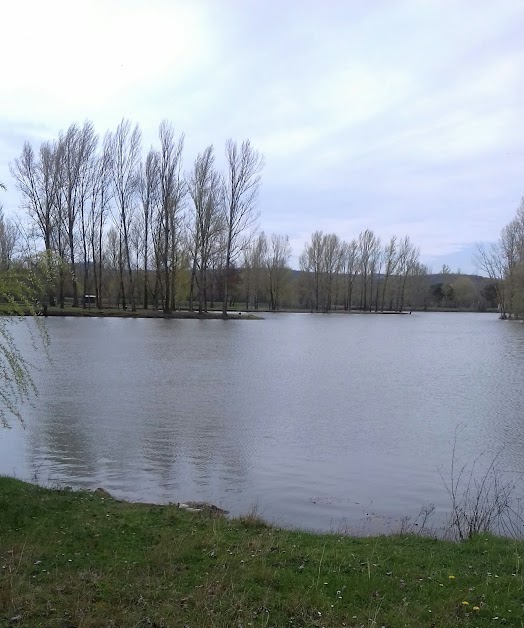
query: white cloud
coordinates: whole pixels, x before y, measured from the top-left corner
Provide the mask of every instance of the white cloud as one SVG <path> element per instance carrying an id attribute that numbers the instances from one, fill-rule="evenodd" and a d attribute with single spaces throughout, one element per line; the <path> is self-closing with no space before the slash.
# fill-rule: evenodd
<path id="1" fill-rule="evenodd" d="M 250 137 L 267 158 L 261 200 L 262 226 L 268 231 L 286 230 L 298 248 L 314 229 L 336 232 L 348 239 L 369 225 L 386 238 L 394 229 L 411 235 L 427 253 L 435 256 L 495 237 L 514 210 L 523 192 L 524 132 L 520 119 L 524 103 L 524 42 L 520 32 L 524 11 L 521 0 L 458 2 L 454 0 L 378 0 L 374 3 L 236 0 L 189 2 L 170 0 L 91 0 L 81 3 L 64 0 L 8 2 L 2 10 L 0 109 L 0 179 L 10 184 L 6 163 L 16 156 L 24 139 L 40 142 L 76 120 L 93 119 L 100 134 L 126 116 L 142 124 L 145 147 L 156 140 L 157 123 L 167 116 L 187 138 L 186 161 L 212 142 L 220 158 L 226 137 Z M 3 201 L 15 207 L 13 191 Z"/>
<path id="2" fill-rule="evenodd" d="M 198 10 L 189 5 L 176 2 L 158 3 L 152 11 L 147 4 L 96 0 L 80 3 L 63 0 L 40 1 L 11 3 L 3 9 L 3 23 L 19 26 L 5 29 L 0 40 L 0 55 L 9 63 L 3 64 L 0 112 L 2 116 L 22 120 L 27 118 L 54 119 L 66 124 L 71 116 L 106 115 L 117 109 L 116 118 L 121 118 L 123 102 L 139 99 L 142 92 L 152 89 L 166 79 L 175 84 L 192 72 L 210 53 L 212 39 Z"/>

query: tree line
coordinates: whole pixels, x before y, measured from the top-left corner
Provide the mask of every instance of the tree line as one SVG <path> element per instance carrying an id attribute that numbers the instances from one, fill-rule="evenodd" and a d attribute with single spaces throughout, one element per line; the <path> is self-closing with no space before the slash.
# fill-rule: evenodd
<path id="1" fill-rule="evenodd" d="M 315 231 L 305 245 L 299 259 L 300 272 L 296 278 L 286 271 L 286 265 L 292 253 L 287 236 L 273 234 L 268 238 L 262 232 L 245 252 L 243 265 L 245 300 L 246 306 L 252 305 L 256 309 L 264 294 L 270 309 L 278 310 L 284 300 L 287 304 L 291 299 L 295 307 L 320 312 L 328 312 L 336 309 L 381 311 L 390 310 L 401 311 L 408 305 L 412 305 L 420 284 L 419 279 L 427 274 L 427 268 L 419 262 L 419 250 L 408 237 L 400 238 L 394 236 L 384 244 L 371 230 L 367 229 L 350 242 L 343 241 L 338 235 Z"/>
<path id="2" fill-rule="evenodd" d="M 345 311 L 401 312 L 407 309 L 433 310 L 452 309 L 483 311 L 497 307 L 496 293 L 492 281 L 481 277 L 464 275 L 459 269 L 454 274 L 446 264 L 434 275 L 421 261 L 419 248 L 407 237 L 394 236 L 383 242 L 373 231 L 366 229 L 359 236 L 348 242 L 333 234 L 316 231 L 305 245 L 299 259 L 300 270 L 292 271 L 283 263 L 292 255 L 288 237 L 275 234 L 267 237 L 263 232 L 254 240 L 244 255 L 237 295 L 246 308 L 256 309 L 260 307 L 276 310 L 282 307 L 316 312 Z"/>
<path id="3" fill-rule="evenodd" d="M 81 126 L 73 124 L 54 141 L 45 141 L 35 150 L 28 141 L 24 145 L 21 154 L 9 167 L 22 198 L 21 205 L 29 217 L 30 227 L 27 233 L 27 247 L 33 254 L 26 257 L 55 270 L 56 282 L 49 282 L 45 297 L 50 305 L 64 306 L 67 294 L 71 294 L 73 307 L 86 306 L 87 295 L 93 295 L 99 309 L 105 300 L 135 311 L 139 304 L 146 309 L 152 306 L 170 314 L 186 298 L 202 312 L 207 309 L 211 282 L 218 281 L 225 315 L 230 289 L 230 276 L 256 225 L 257 217 L 256 204 L 264 160 L 247 139 L 240 144 L 228 139 L 225 148 L 225 172 L 216 168 L 214 147 L 210 145 L 198 156 L 188 172 L 183 172 L 184 135 L 176 136 L 172 125 L 164 120 L 159 126 L 158 147 L 152 147 L 143 160 L 140 128 L 123 119 L 114 132 L 107 132 L 101 141 L 90 121 Z"/>
<path id="4" fill-rule="evenodd" d="M 9 166 L 20 196 L 24 220 L 16 224 L 0 215 L 0 271 L 15 263 L 41 275 L 41 301 L 50 305 L 88 307 L 93 300 L 97 308 L 115 306 L 127 309 L 160 309 L 167 315 L 182 306 L 203 313 L 220 305 L 224 314 L 235 303 L 245 305 L 246 309 L 302 309 L 308 311 L 356 310 L 382 312 L 427 307 L 476 307 L 480 301 L 479 291 L 467 279 L 449 278 L 434 286 L 428 284 L 429 269 L 420 262 L 420 249 L 406 236 L 382 240 L 368 228 L 349 242 L 332 233 L 314 232 L 299 256 L 299 271 L 290 269 L 292 250 L 288 235 L 259 232 L 257 203 L 264 159 L 249 141 L 227 140 L 222 161 L 211 144 L 200 153 L 188 169 L 183 165 L 184 134 L 176 135 L 172 124 L 165 120 L 159 125 L 157 145 L 143 153 L 140 127 L 123 119 L 115 130 L 99 136 L 91 122 L 71 125 L 56 138 L 35 146 L 26 141 L 19 156 Z"/>

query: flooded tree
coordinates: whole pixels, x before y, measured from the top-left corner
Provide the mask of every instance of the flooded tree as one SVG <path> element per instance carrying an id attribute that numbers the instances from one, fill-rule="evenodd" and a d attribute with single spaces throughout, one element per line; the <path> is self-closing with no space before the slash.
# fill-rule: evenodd
<path id="1" fill-rule="evenodd" d="M 499 239 L 488 247 L 478 244 L 475 260 L 478 269 L 484 272 L 490 279 L 497 293 L 501 318 L 521 318 L 524 314 L 524 199 L 522 199 L 514 218 L 502 229 Z"/>

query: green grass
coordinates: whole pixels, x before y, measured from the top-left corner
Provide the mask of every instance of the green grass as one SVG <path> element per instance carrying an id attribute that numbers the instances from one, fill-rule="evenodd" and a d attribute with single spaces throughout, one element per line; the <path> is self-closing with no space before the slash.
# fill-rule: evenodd
<path id="1" fill-rule="evenodd" d="M 274 529 L 253 518 L 233 520 L 200 513 L 190 513 L 173 506 L 158 506 L 118 502 L 101 493 L 48 490 L 8 478 L 0 478 L 0 625 L 65 627 L 138 626 L 244 627 L 251 626 L 390 626 L 524 626 L 524 586 L 520 562 L 524 543 L 483 535 L 462 544 L 412 536 L 353 538 Z"/>

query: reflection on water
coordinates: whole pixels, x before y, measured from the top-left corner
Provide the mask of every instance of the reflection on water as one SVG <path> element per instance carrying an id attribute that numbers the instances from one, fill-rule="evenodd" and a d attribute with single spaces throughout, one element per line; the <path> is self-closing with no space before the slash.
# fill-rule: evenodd
<path id="1" fill-rule="evenodd" d="M 524 393 L 520 380 L 524 359 L 524 326 L 480 314 L 418 314 L 399 316 L 277 314 L 260 321 L 220 321 L 49 318 L 48 325 L 51 338 L 51 364 L 39 358 L 41 370 L 35 376 L 40 393 L 34 408 L 24 408 L 28 426 L 0 432 L 0 472 L 51 483 L 61 482 L 80 487 L 104 487 L 119 498 L 157 502 L 197 500 L 211 501 L 236 513 L 246 512 L 255 502 L 267 520 L 314 529 L 359 529 L 363 521 L 397 521 L 405 515 L 416 515 L 422 506 L 434 502 L 438 515 L 446 511 L 449 502 L 438 469 L 449 469 L 455 429 L 461 425 L 459 448 L 464 455 L 503 450 L 504 468 L 524 472 Z M 20 344 L 26 344 L 25 331 L 17 329 Z"/>

